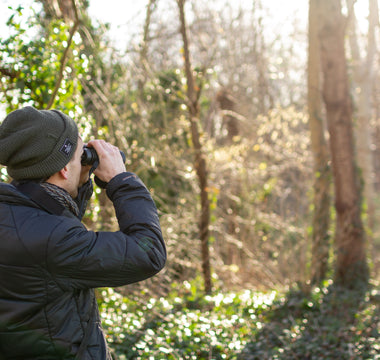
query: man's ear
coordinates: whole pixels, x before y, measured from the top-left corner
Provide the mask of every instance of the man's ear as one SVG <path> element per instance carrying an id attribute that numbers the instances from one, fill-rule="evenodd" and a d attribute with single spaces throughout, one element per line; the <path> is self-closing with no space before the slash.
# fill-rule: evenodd
<path id="1" fill-rule="evenodd" d="M 61 176 L 63 178 L 66 180 L 68 179 L 68 169 L 66 165 L 65 167 L 58 172 Z"/>

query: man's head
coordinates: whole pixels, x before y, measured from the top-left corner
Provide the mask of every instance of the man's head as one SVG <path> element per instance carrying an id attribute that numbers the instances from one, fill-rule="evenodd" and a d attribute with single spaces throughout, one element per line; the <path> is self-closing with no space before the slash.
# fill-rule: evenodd
<path id="1" fill-rule="evenodd" d="M 55 110 L 38 110 L 29 106 L 24 108 L 11 112 L 4 120 L 0 126 L 0 164 L 7 166 L 7 170 L 10 176 L 15 180 L 36 179 L 44 179 L 49 177 L 63 168 L 69 163 L 73 156 L 77 147 L 78 141 L 78 131 L 77 126 L 73 119 L 59 111 Z"/>

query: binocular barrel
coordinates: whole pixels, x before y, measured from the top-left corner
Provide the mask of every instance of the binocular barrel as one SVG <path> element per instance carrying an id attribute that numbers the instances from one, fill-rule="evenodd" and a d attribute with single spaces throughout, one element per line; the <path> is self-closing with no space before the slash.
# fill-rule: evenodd
<path id="1" fill-rule="evenodd" d="M 98 155 L 95 149 L 91 147 L 84 146 L 83 151 L 82 157 L 81 158 L 81 162 L 82 166 L 85 166 L 92 165 L 97 161 L 99 161 Z M 120 151 L 120 155 L 122 156 L 124 163 L 126 160 L 126 158 L 124 152 Z"/>

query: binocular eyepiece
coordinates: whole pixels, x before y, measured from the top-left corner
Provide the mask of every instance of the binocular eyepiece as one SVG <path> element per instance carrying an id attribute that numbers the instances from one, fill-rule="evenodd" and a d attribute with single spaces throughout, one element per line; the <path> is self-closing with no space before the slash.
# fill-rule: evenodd
<path id="1" fill-rule="evenodd" d="M 83 153 L 81 159 L 81 164 L 82 166 L 86 166 L 91 165 L 91 166 L 96 162 L 100 160 L 96 151 L 93 147 L 89 147 L 85 146 L 83 148 Z M 124 163 L 126 160 L 126 158 L 124 152 L 120 151 L 120 155 L 122 156 Z"/>

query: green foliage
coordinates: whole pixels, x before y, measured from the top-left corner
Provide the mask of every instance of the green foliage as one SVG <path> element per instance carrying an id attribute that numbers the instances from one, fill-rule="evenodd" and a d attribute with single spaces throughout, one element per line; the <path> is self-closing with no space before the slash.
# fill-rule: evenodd
<path id="1" fill-rule="evenodd" d="M 13 110 L 24 105 L 33 105 L 38 108 L 44 108 L 50 101 L 62 66 L 61 61 L 68 42 L 70 28 L 61 20 L 54 20 L 42 27 L 37 14 L 32 10 L 32 16 L 25 20 L 22 7 L 18 7 L 7 23 L 10 33 L 9 37 L 0 41 L 0 54 L 1 80 L 0 85 L 3 93 L 0 97 L 0 101 L 7 104 L 7 111 Z M 55 103 L 52 107 L 70 111 L 72 116 L 82 113 L 82 103 L 80 78 L 84 76 L 87 70 L 88 60 L 80 51 L 81 41 L 79 36 L 74 36 L 67 61 L 63 70 L 63 77 L 60 85 Z"/>
<path id="2" fill-rule="evenodd" d="M 266 322 L 261 331 L 256 333 L 251 341 L 244 350 L 240 358 L 245 360 L 264 359 L 281 359 L 285 360 L 304 359 L 322 359 L 326 360 L 341 359 L 379 359 L 380 339 L 379 327 L 380 323 L 380 315 L 378 302 L 373 295 L 377 291 L 357 292 L 332 285 L 324 288 L 315 288 L 309 295 L 297 290 L 292 290 L 283 298 L 275 302 L 269 311 L 264 314 Z"/>
<path id="3" fill-rule="evenodd" d="M 191 283 L 186 282 L 181 285 L 173 284 L 171 293 L 165 298 L 156 299 L 151 298 L 146 301 L 127 299 L 109 289 L 103 290 L 103 301 L 100 305 L 100 309 L 109 344 L 119 359 L 233 359 L 243 348 L 251 333 L 257 314 L 262 313 L 273 301 L 275 297 L 275 292 L 257 294 L 250 291 L 224 294 L 220 293 L 214 296 L 202 296 L 199 290 L 201 286 L 200 281 L 195 281 Z"/>
<path id="4" fill-rule="evenodd" d="M 324 288 L 317 288 L 307 294 L 295 288 L 285 295 L 274 291 L 265 293 L 246 290 L 233 293 L 216 292 L 214 296 L 203 296 L 199 290 L 200 284 L 199 279 L 181 284 L 173 284 L 171 292 L 164 298 L 150 298 L 143 300 L 144 296 L 128 299 L 110 289 L 103 289 L 100 304 L 100 311 L 108 342 L 118 359 L 240 359 L 244 360 L 263 359 L 373 359 L 379 359 L 380 336 L 378 327 L 380 319 L 378 296 L 374 290 L 362 293 L 349 291 L 326 284 Z"/>

